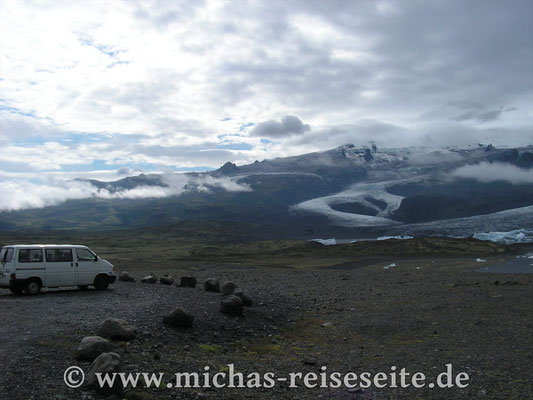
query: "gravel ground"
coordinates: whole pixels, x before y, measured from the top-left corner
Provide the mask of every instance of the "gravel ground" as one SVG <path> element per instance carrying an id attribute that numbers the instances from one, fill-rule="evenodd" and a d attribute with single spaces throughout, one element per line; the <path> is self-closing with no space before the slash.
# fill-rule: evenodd
<path id="1" fill-rule="evenodd" d="M 124 318 L 137 328 L 137 338 L 130 342 L 113 342 L 114 350 L 122 356 L 124 372 L 165 372 L 165 382 L 170 382 L 175 372 L 204 372 L 204 366 L 209 366 L 212 373 L 226 370 L 227 364 L 234 363 L 238 372 L 274 372 L 278 376 L 286 376 L 291 372 L 320 372 L 323 365 L 330 372 L 390 372 L 393 365 L 411 372 L 422 371 L 432 379 L 451 362 L 455 373 L 465 371 L 471 378 L 466 389 L 399 389 L 389 388 L 355 389 L 321 389 L 289 388 L 287 383 L 279 382 L 273 389 L 196 389 L 140 388 L 126 391 L 123 397 L 133 399 L 223 399 L 227 398 L 290 399 L 499 398 L 532 399 L 533 353 L 532 275 L 481 274 L 471 271 L 480 266 L 471 259 L 442 258 L 438 259 L 395 259 L 396 266 L 384 269 L 388 262 L 362 267 L 357 265 L 328 269 L 261 268 L 202 264 L 155 272 L 157 276 L 166 271 L 179 280 L 180 276 L 196 276 L 199 282 L 197 289 L 151 284 L 118 282 L 105 292 L 71 289 L 47 290 L 36 296 L 16 296 L 0 289 L 1 322 L 0 327 L 0 399 L 98 399 L 103 397 L 88 388 L 68 389 L 63 382 L 63 372 L 68 366 L 77 365 L 87 372 L 91 363 L 75 360 L 74 351 L 83 336 L 94 335 L 101 321 L 108 317 Z M 221 294 L 204 292 L 200 285 L 209 277 L 234 281 L 254 298 L 254 303 L 241 318 L 231 318 L 219 312 Z M 162 317 L 178 306 L 195 315 L 194 328 L 177 330 L 163 326 Z M 130 271 L 138 280 L 150 271 Z"/>

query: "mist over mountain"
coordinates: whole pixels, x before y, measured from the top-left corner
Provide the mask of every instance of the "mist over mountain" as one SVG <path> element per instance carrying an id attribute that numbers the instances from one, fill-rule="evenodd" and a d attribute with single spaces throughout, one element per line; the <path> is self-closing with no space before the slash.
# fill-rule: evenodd
<path id="1" fill-rule="evenodd" d="M 361 147 L 349 144 L 328 151 L 263 161 L 241 166 L 228 162 L 216 171 L 197 173 L 142 174 L 110 182 L 78 179 L 70 183 L 75 187 L 82 187 L 85 191 L 77 198 L 42 207 L 0 212 L 0 230 L 34 229 L 39 230 L 73 229 L 94 230 L 136 228 L 182 224 L 188 221 L 226 221 L 242 225 L 244 230 L 268 225 L 269 236 L 301 236 L 326 233 L 348 236 L 393 232 L 412 232 L 422 227 L 424 231 L 437 233 L 455 224 L 458 219 L 465 219 L 463 230 L 476 231 L 479 226 L 496 230 L 503 226 L 507 229 L 533 225 L 531 220 L 533 200 L 533 146 L 518 148 L 495 148 L 491 144 L 465 148 L 417 148 L 381 149 L 373 145 Z M 508 212 L 499 218 L 500 212 Z"/>

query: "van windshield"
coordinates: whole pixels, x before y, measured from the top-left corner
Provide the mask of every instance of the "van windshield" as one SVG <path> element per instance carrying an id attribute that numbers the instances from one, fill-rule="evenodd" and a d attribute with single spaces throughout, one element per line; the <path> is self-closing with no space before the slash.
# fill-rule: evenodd
<path id="1" fill-rule="evenodd" d="M 12 261 L 14 250 L 13 248 L 5 247 L 4 247 L 1 252 L 0 255 L 0 262 L 3 263 L 7 263 Z"/>

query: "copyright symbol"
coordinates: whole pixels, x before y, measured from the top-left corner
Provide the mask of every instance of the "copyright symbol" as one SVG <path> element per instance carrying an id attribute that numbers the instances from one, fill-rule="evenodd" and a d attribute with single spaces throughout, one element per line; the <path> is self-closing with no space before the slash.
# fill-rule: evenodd
<path id="1" fill-rule="evenodd" d="M 83 370 L 77 366 L 69 366 L 65 371 L 63 377 L 65 384 L 70 388 L 78 388 L 84 383 L 85 377 Z"/>

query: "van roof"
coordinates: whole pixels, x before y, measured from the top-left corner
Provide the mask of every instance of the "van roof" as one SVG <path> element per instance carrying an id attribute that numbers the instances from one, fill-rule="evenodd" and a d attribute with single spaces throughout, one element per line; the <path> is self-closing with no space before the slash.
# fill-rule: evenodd
<path id="1" fill-rule="evenodd" d="M 72 247 L 80 248 L 84 248 L 88 246 L 82 245 L 60 244 L 15 244 L 13 245 L 6 245 L 3 247 L 11 247 L 18 248 L 22 247 L 27 248 L 44 248 L 48 247 L 61 248 L 74 248 Z"/>

